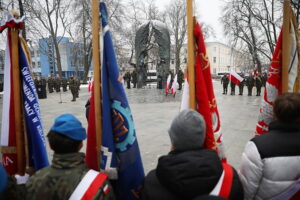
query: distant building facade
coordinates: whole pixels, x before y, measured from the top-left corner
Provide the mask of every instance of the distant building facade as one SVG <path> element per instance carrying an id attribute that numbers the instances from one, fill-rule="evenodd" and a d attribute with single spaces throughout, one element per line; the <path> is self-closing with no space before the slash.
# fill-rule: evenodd
<path id="1" fill-rule="evenodd" d="M 222 73 L 232 71 L 240 72 L 241 70 L 240 69 L 243 64 L 243 57 L 241 53 L 226 45 L 219 42 L 207 42 L 206 45 L 206 51 L 209 58 L 211 70 L 211 73 L 215 75 L 219 73 Z"/>
<path id="2" fill-rule="evenodd" d="M 84 72 L 84 56 L 83 45 L 79 43 L 70 42 L 69 38 L 63 37 L 58 38 L 59 42 L 58 46 L 60 53 L 61 60 L 62 76 L 68 78 L 72 76 L 76 76 L 82 79 Z M 58 72 L 56 60 L 56 54 L 54 45 L 53 41 L 51 37 L 43 39 L 39 39 L 40 57 L 41 73 L 42 77 L 48 77 L 52 76 L 56 77 L 58 76 Z"/>
<path id="3" fill-rule="evenodd" d="M 41 76 L 41 68 L 40 55 L 41 57 L 40 51 L 38 46 L 32 46 L 34 47 L 30 47 L 31 60 L 32 64 L 32 71 L 35 76 Z"/>

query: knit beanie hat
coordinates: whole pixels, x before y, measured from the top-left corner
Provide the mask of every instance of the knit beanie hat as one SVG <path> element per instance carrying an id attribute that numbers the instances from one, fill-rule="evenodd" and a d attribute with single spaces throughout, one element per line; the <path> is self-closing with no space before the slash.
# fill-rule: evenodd
<path id="1" fill-rule="evenodd" d="M 74 140 L 81 141 L 85 139 L 86 137 L 86 131 L 84 127 L 82 127 L 82 125 L 80 121 L 74 116 L 71 114 L 63 114 L 55 119 L 54 125 L 52 126 L 50 130 L 56 132 Z"/>
<path id="2" fill-rule="evenodd" d="M 169 132 L 170 139 L 172 144 L 175 149 L 181 151 L 197 149 L 202 148 L 205 138 L 206 131 L 206 127 L 204 119 L 201 114 L 194 110 L 188 109 L 181 111 L 174 119 L 171 124 L 171 126 L 168 132 Z"/>

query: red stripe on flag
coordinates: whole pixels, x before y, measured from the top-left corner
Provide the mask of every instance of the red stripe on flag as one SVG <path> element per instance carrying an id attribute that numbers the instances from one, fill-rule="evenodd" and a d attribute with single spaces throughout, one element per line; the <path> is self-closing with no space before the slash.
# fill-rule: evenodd
<path id="1" fill-rule="evenodd" d="M 236 77 L 231 74 L 230 73 L 229 80 L 235 84 L 235 85 L 239 85 L 241 83 Z"/>
<path id="2" fill-rule="evenodd" d="M 11 90 L 10 97 L 10 101 L 9 116 L 5 116 L 10 118 L 9 119 L 9 125 L 8 140 L 8 147 L 16 147 L 16 142 L 15 123 L 15 119 L 14 100 L 13 84 L 12 79 L 12 71 L 11 69 L 10 78 L 10 92 Z M 6 171 L 9 175 L 12 175 L 17 173 L 17 155 L 16 153 L 10 154 L 6 153 L 2 155 L 2 157 L 3 165 Z M 11 33 L 9 29 L 8 32 L 8 39 L 10 58 L 10 68 L 12 68 L 12 62 L 11 57 L 12 59 L 11 40 Z"/>
<path id="3" fill-rule="evenodd" d="M 88 130 L 87 139 L 86 158 L 86 163 L 89 169 L 99 170 L 99 166 L 97 162 L 98 161 L 97 154 L 97 150 L 96 133 L 95 116 L 95 112 L 94 93 L 94 83 L 92 86 L 91 92 L 92 91 L 90 99 L 90 105 L 88 121 Z"/>

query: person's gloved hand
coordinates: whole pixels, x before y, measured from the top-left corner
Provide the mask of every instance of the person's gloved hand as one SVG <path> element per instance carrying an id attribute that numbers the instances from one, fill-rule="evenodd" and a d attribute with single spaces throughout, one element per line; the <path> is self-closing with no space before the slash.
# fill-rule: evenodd
<path id="1" fill-rule="evenodd" d="M 28 181 L 29 177 L 29 174 L 25 173 L 24 176 L 21 176 L 17 174 L 15 176 L 16 181 L 18 185 L 20 184 L 24 184 Z"/>

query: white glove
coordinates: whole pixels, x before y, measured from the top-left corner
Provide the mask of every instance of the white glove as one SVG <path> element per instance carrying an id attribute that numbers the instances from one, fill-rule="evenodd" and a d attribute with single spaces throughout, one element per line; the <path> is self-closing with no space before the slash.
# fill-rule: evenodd
<path id="1" fill-rule="evenodd" d="M 24 176 L 21 176 L 17 174 L 16 173 L 15 178 L 16 179 L 18 186 L 20 184 L 24 184 L 28 181 L 29 177 L 29 174 L 25 173 Z"/>

